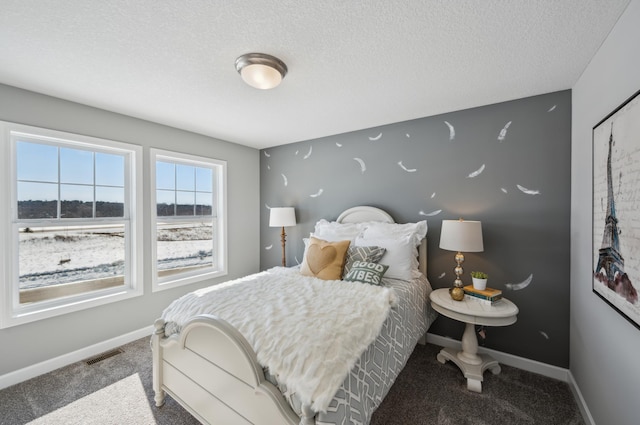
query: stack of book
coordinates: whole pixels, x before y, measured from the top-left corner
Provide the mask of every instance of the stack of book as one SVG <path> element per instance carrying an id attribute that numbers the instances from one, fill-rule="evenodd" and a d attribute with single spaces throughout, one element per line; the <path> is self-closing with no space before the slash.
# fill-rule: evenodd
<path id="1" fill-rule="evenodd" d="M 489 288 L 482 290 L 475 289 L 472 285 L 468 285 L 463 288 L 465 296 L 464 298 L 472 301 L 476 301 L 490 305 L 493 305 L 498 302 L 502 299 L 502 291 L 497 289 Z"/>

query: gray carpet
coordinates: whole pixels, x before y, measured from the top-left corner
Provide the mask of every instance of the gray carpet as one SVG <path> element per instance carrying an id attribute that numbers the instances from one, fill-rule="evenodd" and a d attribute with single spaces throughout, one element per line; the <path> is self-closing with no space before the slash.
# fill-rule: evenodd
<path id="1" fill-rule="evenodd" d="M 482 394 L 468 392 L 460 370 L 449 362 L 443 366 L 435 358 L 440 347 L 428 344 L 417 347 L 388 395 L 373 416 L 372 425 L 415 424 L 460 425 L 533 424 L 548 425 L 584 425 L 568 384 L 507 366 L 502 366 L 502 374 L 496 375 L 486 372 Z M 29 424 L 33 425 L 82 424 L 190 425 L 200 423 L 168 396 L 162 409 L 155 408 L 151 386 L 151 357 L 148 337 L 121 347 L 125 352 L 91 365 L 81 362 L 60 369 L 0 391 L 0 425 Z"/>
<path id="2" fill-rule="evenodd" d="M 572 393 L 567 383 L 512 367 L 501 365 L 501 374 L 495 375 L 485 371 L 481 394 L 466 390 L 466 381 L 456 365 L 448 361 L 443 365 L 437 361 L 436 356 L 441 347 L 429 344 L 424 346 L 418 345 L 383 402 L 374 414 L 371 425 L 420 424 L 457 425 L 584 425 L 583 420 Z"/>

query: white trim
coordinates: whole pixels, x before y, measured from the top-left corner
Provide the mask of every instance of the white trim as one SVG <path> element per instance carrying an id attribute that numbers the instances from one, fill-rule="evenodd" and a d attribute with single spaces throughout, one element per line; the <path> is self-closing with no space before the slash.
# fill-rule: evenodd
<path id="1" fill-rule="evenodd" d="M 151 234 L 151 249 L 150 253 L 151 267 L 152 293 L 227 275 L 228 271 L 227 220 L 227 162 L 223 160 L 154 148 L 150 148 L 150 186 L 149 195 L 151 210 L 150 230 Z M 214 199 L 216 210 L 214 216 L 216 222 L 214 240 L 214 255 L 216 255 L 216 268 L 208 268 L 200 271 L 180 273 L 173 276 L 162 278 L 158 278 L 157 259 L 157 223 L 158 219 L 156 205 L 156 164 L 157 160 L 165 160 L 173 163 L 205 167 L 211 169 L 215 178 Z M 185 217 L 176 217 L 177 222 Z M 190 216 L 185 219 L 190 220 Z"/>
<path id="2" fill-rule="evenodd" d="M 64 298 L 65 303 L 63 304 L 57 300 L 53 300 L 50 304 L 45 301 L 38 303 L 39 309 L 31 311 L 14 311 L 13 314 L 7 312 L 3 322 L 0 325 L 0 329 L 7 328 L 19 325 L 62 315 L 124 300 L 136 297 L 141 296 L 143 292 L 141 283 L 137 283 L 135 288 L 111 288 L 79 295 L 71 299 Z"/>
<path id="3" fill-rule="evenodd" d="M 489 349 L 483 347 L 479 347 L 478 352 L 490 355 L 499 362 L 509 366 L 515 367 L 526 371 L 538 374 L 568 383 L 580 412 L 583 419 L 587 425 L 596 425 L 591 415 L 585 400 L 570 370 L 502 352 Z M 461 342 L 453 339 L 429 333 L 425 336 L 427 342 L 435 345 L 457 349 L 461 349 Z"/>
<path id="4" fill-rule="evenodd" d="M 4 244 L 2 252 L 0 294 L 4 300 L 0 306 L 0 329 L 14 326 L 139 296 L 143 295 L 143 212 L 142 203 L 139 199 L 143 191 L 143 148 L 139 145 L 99 138 L 0 121 L 0 160 L 6 170 L 0 174 L 0 187 L 9 187 L 10 201 L 6 199 L 6 195 L 0 198 L 6 202 L 0 210 L 0 235 Z M 69 145 L 98 152 L 118 152 L 125 157 L 125 203 L 127 214 L 122 220 L 97 220 L 101 222 L 122 222 L 125 226 L 125 231 L 129 243 L 125 244 L 126 254 L 125 285 L 121 288 L 115 288 L 46 301 L 25 306 L 19 304 L 18 292 L 14 286 L 18 278 L 18 240 L 15 226 L 22 221 L 17 219 L 16 202 L 16 188 L 15 145 L 14 140 L 17 134 L 60 146 Z M 69 225 L 83 224 L 84 220 L 72 220 Z M 55 220 L 50 223 L 54 225 L 59 222 Z M 38 221 L 46 224 L 46 219 Z"/>
<path id="5" fill-rule="evenodd" d="M 12 246 L 12 240 L 8 237 L 11 233 L 10 210 L 7 206 L 0 206 L 0 278 L 5 282 L 12 277 L 9 269 L 10 261 L 7 259 L 8 251 Z M 11 155 L 9 139 L 9 130 L 5 122 L 0 121 L 0 162 L 0 168 L 4 171 L 0 171 L 0 186 L 6 191 L 11 180 Z M 5 328 L 5 316 L 12 310 L 13 292 L 9 284 L 0 284 L 0 329 Z"/>
<path id="6" fill-rule="evenodd" d="M 105 352 L 141 338 L 152 335 L 153 331 L 153 326 L 149 326 L 144 328 L 74 351 L 3 375 L 0 375 L 0 390 L 35 377 L 88 358 Z"/>
<path id="7" fill-rule="evenodd" d="M 45 361 L 0 376 L 0 390 L 57 369 L 102 353 L 153 334 L 154 329 L 151 325 L 131 332 Z M 524 370 L 563 381 L 568 383 L 575 398 L 583 418 L 587 425 L 596 425 L 578 386 L 569 370 L 501 352 L 480 347 L 479 352 L 489 354 L 501 363 Z M 460 348 L 460 342 L 449 338 L 427 333 L 427 342 L 439 346 L 454 348 Z"/>
<path id="8" fill-rule="evenodd" d="M 587 425 L 596 425 L 585 400 L 579 388 L 577 383 L 574 378 L 570 370 L 568 376 L 569 380 L 569 384 L 577 404 L 580 410 L 583 419 Z"/>
<path id="9" fill-rule="evenodd" d="M 488 349 L 483 347 L 479 347 L 478 352 L 490 355 L 500 363 L 517 368 L 569 383 L 569 370 L 567 369 L 547 364 L 537 361 L 494 350 Z M 461 349 L 461 342 L 453 339 L 429 333 L 427 333 L 427 342 L 438 346 Z"/>

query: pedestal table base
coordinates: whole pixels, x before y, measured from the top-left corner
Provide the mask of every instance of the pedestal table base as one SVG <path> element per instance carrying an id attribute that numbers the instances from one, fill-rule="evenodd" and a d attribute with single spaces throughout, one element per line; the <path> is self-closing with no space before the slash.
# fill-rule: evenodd
<path id="1" fill-rule="evenodd" d="M 448 360 L 449 360 L 456 364 L 461 370 L 467 380 L 467 389 L 478 393 L 482 392 L 483 373 L 488 369 L 495 375 L 499 374 L 501 372 L 501 368 L 498 362 L 489 355 L 479 354 L 475 356 L 480 360 L 478 364 L 473 364 L 463 360 L 464 356 L 462 351 L 458 351 L 450 348 L 443 348 L 437 356 L 437 360 L 443 364 Z"/>

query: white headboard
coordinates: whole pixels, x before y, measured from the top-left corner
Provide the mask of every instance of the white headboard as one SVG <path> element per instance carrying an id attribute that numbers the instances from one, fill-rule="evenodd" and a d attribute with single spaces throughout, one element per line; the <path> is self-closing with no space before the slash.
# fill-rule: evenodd
<path id="1" fill-rule="evenodd" d="M 354 223 L 372 221 L 376 221 L 390 223 L 395 223 L 394 219 L 385 211 L 376 207 L 366 206 L 356 206 L 348 209 L 342 212 L 338 217 L 336 221 L 342 223 Z M 427 270 L 427 249 L 426 238 L 421 241 L 418 252 L 419 268 L 420 272 L 426 276 Z"/>

